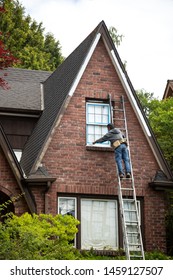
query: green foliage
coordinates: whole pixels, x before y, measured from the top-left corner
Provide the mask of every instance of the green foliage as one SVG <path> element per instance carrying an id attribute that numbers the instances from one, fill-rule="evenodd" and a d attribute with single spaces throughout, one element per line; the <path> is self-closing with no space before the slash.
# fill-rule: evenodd
<path id="1" fill-rule="evenodd" d="M 0 260 L 71 260 L 126 260 L 123 250 L 115 251 L 115 256 L 104 256 L 98 255 L 96 251 L 92 249 L 88 251 L 84 250 L 80 252 L 74 248 L 71 242 L 74 238 L 77 231 L 77 226 L 79 223 L 75 218 L 69 215 L 61 216 L 63 215 L 58 215 L 54 216 L 45 214 L 36 215 L 36 214 L 31 215 L 26 213 L 19 217 L 14 214 L 3 223 L 0 221 Z M 144 257 L 148 260 L 168 260 L 172 258 L 164 254 L 161 252 L 156 251 L 152 252 L 146 252 Z"/>
<path id="2" fill-rule="evenodd" d="M 120 45 L 122 41 L 123 35 L 119 35 L 117 29 L 116 28 L 111 26 L 109 29 L 109 32 L 112 39 L 114 43 L 117 47 L 120 46 Z"/>
<path id="3" fill-rule="evenodd" d="M 168 98 L 168 99 L 160 101 L 154 104 L 155 106 L 154 110 L 150 113 L 149 120 L 152 128 L 154 132 L 160 146 L 164 154 L 164 155 L 168 162 L 172 170 L 173 170 L 173 140 L 172 142 L 173 136 L 173 98 Z"/>
<path id="4" fill-rule="evenodd" d="M 162 252 L 158 251 L 154 251 L 152 252 L 146 252 L 145 255 L 145 259 L 148 260 L 170 260 L 173 259 L 169 256 L 168 256 Z"/>
<path id="5" fill-rule="evenodd" d="M 88 251 L 85 251 L 81 253 L 83 257 L 83 259 L 92 260 L 126 260 L 125 254 L 123 254 L 121 250 L 116 252 L 117 254 L 114 256 L 99 256 L 92 250 Z M 170 260 L 173 258 L 169 256 L 168 256 L 162 252 L 158 251 L 154 251 L 150 252 L 145 252 L 145 259 L 148 260 Z"/>
<path id="6" fill-rule="evenodd" d="M 150 93 L 146 91 L 143 89 L 139 90 L 137 90 L 136 93 L 139 99 L 144 112 L 147 117 L 149 117 L 150 114 L 155 107 L 156 106 L 155 103 L 160 102 L 155 98 L 154 97 L 154 93 Z"/>
<path id="7" fill-rule="evenodd" d="M 6 46 L 13 54 L 16 57 L 20 60 L 20 65 L 16 63 L 16 67 L 39 70 L 39 69 L 44 70 L 52 71 L 56 69 L 62 62 L 64 58 L 61 53 L 61 49 L 59 41 L 56 41 L 52 34 L 44 34 L 44 29 L 42 23 L 37 23 L 34 19 L 33 21 L 29 15 L 26 16 L 24 7 L 20 4 L 18 0 L 10 1 L 12 0 L 3 0 L 5 11 L 0 18 L 0 31 L 2 34 L 2 40 Z"/>
<path id="8" fill-rule="evenodd" d="M 29 260 L 60 259 L 75 259 L 79 258 L 79 254 L 77 250 L 73 246 L 71 242 L 77 232 L 77 226 L 79 223 L 75 218 L 69 215 L 61 216 L 63 215 L 57 215 L 55 216 L 43 214 L 37 215 L 35 214 L 31 215 L 26 213 L 19 217 L 14 215 L 10 218 L 7 219 L 4 223 L 0 223 L 0 259 L 22 259 Z"/>
<path id="9" fill-rule="evenodd" d="M 153 130 L 153 131 L 160 146 L 166 159 L 169 164 L 171 169 L 173 170 L 173 140 L 172 142 L 173 136 L 173 98 L 169 98 L 164 100 L 159 100 L 153 97 L 153 93 L 149 93 L 143 90 L 141 90 L 136 92 L 145 113 Z"/>

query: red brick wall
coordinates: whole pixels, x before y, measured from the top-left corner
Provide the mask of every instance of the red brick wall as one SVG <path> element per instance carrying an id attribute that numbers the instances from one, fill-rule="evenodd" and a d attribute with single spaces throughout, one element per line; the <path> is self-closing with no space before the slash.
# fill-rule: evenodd
<path id="1" fill-rule="evenodd" d="M 0 146 L 0 191 L 4 193 L 10 198 L 17 198 L 22 193 L 18 185 L 9 165 L 1 148 Z M 29 211 L 25 201 L 24 199 L 25 198 L 21 196 L 18 200 L 14 202 L 14 206 L 15 214 L 20 215 L 25 212 L 27 212 Z"/>
<path id="2" fill-rule="evenodd" d="M 115 70 L 113 66 L 102 41 L 100 41 L 95 51 L 67 108 L 61 121 L 60 126 L 56 128 L 53 138 L 43 159 L 43 163 L 46 167 L 52 176 L 58 178 L 46 195 L 46 206 L 47 212 L 57 213 L 57 193 L 63 192 L 68 193 L 95 194 L 108 195 L 112 196 L 117 195 L 117 178 L 113 152 L 99 151 L 90 151 L 86 149 L 86 109 L 85 111 L 86 98 L 96 98 L 107 99 L 108 93 L 111 93 L 113 99 L 124 95 L 126 102 L 126 111 L 132 160 L 134 174 L 136 185 L 136 192 L 138 196 L 143 198 L 144 202 L 145 240 L 146 249 L 151 250 L 158 248 L 165 249 L 165 228 L 164 224 L 165 210 L 165 201 L 163 193 L 154 191 L 148 187 L 148 183 L 154 177 L 155 173 L 159 168 L 141 128 Z"/>

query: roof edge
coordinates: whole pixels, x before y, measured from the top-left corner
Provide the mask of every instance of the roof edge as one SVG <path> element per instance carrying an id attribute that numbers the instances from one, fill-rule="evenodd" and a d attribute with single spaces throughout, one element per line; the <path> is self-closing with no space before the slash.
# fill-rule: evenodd
<path id="1" fill-rule="evenodd" d="M 1 125 L 0 126 L 0 144 L 4 153 L 5 156 L 10 166 L 18 185 L 23 195 L 31 212 L 32 213 L 36 212 L 36 208 L 35 203 L 32 198 L 27 188 L 25 188 L 21 182 L 25 177 L 25 175 L 14 153 L 6 136 Z"/>

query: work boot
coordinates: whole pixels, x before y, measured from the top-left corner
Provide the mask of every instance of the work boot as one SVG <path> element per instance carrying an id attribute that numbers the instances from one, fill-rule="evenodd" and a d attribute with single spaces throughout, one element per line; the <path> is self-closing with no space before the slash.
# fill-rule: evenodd
<path id="1" fill-rule="evenodd" d="M 124 176 L 124 174 L 122 173 L 119 174 L 120 179 L 122 179 Z"/>
<path id="2" fill-rule="evenodd" d="M 126 173 L 126 178 L 130 178 L 131 176 L 131 174 L 130 173 Z"/>

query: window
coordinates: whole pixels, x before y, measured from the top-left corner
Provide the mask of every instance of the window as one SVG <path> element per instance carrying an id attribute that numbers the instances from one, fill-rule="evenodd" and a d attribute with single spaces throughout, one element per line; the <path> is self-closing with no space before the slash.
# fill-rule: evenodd
<path id="1" fill-rule="evenodd" d="M 118 205 L 118 199 L 107 199 L 85 198 L 80 196 L 76 197 L 58 197 L 58 213 L 64 215 L 72 215 L 80 221 L 79 233 L 73 241 L 73 245 L 80 244 L 80 249 L 84 249 L 88 250 L 92 248 L 96 250 L 115 250 L 122 246 L 122 234 L 119 238 L 119 234 Z M 130 219 L 129 220 L 128 232 L 134 232 L 134 227 L 131 222 L 135 220 L 135 213 L 132 211 L 127 213 L 126 219 Z M 127 209 L 133 210 L 133 205 L 129 201 L 129 199 L 124 199 L 124 208 Z M 136 243 L 134 233 L 131 240 L 131 243 Z M 140 212 L 140 201 L 137 201 L 138 208 Z"/>
<path id="2" fill-rule="evenodd" d="M 76 198 L 64 197 L 59 197 L 58 202 L 58 207 L 59 205 L 58 212 L 59 214 L 66 215 L 71 215 L 76 218 Z"/>
<path id="3" fill-rule="evenodd" d="M 86 105 L 86 126 L 87 124 L 86 131 L 86 141 L 88 145 L 92 144 L 92 142 L 101 137 L 108 132 L 107 127 L 107 125 L 110 121 L 110 108 L 109 104 L 99 103 L 92 103 L 88 102 Z M 103 146 L 109 146 L 110 145 L 108 141 L 103 143 L 102 143 L 96 145 Z"/>
<path id="4" fill-rule="evenodd" d="M 77 218 L 76 215 L 76 198 L 72 197 L 73 198 L 67 197 L 59 197 L 58 200 L 58 214 L 67 215 L 71 215 L 75 218 Z M 75 246 L 76 246 L 76 238 L 73 238 L 75 239 L 69 242 Z"/>
<path id="5" fill-rule="evenodd" d="M 105 200 L 94 200 L 82 199 L 81 202 L 81 249 L 88 249 L 93 248 L 99 250 L 109 250 L 118 248 L 118 229 L 117 206 L 117 201 Z"/>
<path id="6" fill-rule="evenodd" d="M 138 244 L 138 237 L 137 233 L 138 233 L 136 226 L 135 224 L 134 226 L 134 222 L 137 221 L 137 215 L 136 211 L 133 211 L 136 209 L 135 205 L 134 200 L 124 199 L 123 202 L 124 206 L 124 210 L 130 210 L 129 212 L 125 212 L 125 218 L 127 222 L 128 220 L 127 226 L 127 230 L 129 234 L 128 235 L 128 239 L 129 243 Z M 140 201 L 137 201 L 137 205 L 139 218 L 139 222 L 141 225 L 141 220 L 140 205 Z M 130 250 L 138 250 L 136 246 L 130 246 Z"/>
<path id="7" fill-rule="evenodd" d="M 18 149 L 13 149 L 14 152 L 18 161 L 20 162 L 20 161 L 22 154 L 22 150 Z"/>

